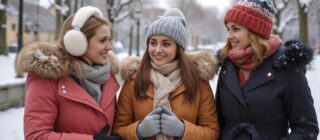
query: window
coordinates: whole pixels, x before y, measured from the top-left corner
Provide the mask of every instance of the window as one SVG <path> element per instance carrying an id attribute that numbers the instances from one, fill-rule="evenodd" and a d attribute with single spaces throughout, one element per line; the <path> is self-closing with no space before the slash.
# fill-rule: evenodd
<path id="1" fill-rule="evenodd" d="M 16 29 L 16 24 L 12 24 L 11 27 L 12 31 L 15 31 Z"/>

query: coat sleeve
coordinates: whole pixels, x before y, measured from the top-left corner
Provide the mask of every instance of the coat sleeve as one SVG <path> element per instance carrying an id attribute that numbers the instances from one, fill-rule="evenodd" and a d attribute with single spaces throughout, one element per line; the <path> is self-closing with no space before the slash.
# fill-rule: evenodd
<path id="1" fill-rule="evenodd" d="M 113 132 L 118 134 L 125 139 L 130 140 L 138 140 L 138 138 L 136 134 L 136 128 L 140 121 L 134 121 L 133 122 L 134 118 L 133 100 L 132 102 L 133 94 L 133 81 L 125 81 L 120 93 L 118 102 L 116 110 L 116 115 Z"/>
<path id="2" fill-rule="evenodd" d="M 200 99 L 199 111 L 197 117 L 197 124 L 192 123 L 187 121 L 188 120 L 183 120 L 183 121 L 185 125 L 185 131 L 184 135 L 182 139 L 185 140 L 203 140 L 207 139 L 214 140 L 218 139 L 219 133 L 219 127 L 216 109 L 213 93 L 208 82 L 206 82 L 200 87 L 200 91 L 201 90 L 199 94 L 201 94 Z"/>
<path id="3" fill-rule="evenodd" d="M 42 79 L 32 76 L 28 75 L 27 82 L 27 89 L 24 114 L 24 132 L 25 140 L 84 140 L 90 140 L 94 139 L 92 135 L 84 134 L 72 133 L 56 132 L 54 131 L 55 123 L 57 116 L 58 108 L 58 104 L 55 95 L 57 91 L 56 87 L 53 84 L 50 80 Z"/>
<path id="4" fill-rule="evenodd" d="M 315 111 L 313 99 L 311 93 L 303 68 L 298 68 L 291 70 L 290 75 L 293 79 L 288 79 L 288 88 L 284 96 L 284 100 L 286 105 L 286 109 L 289 119 L 289 125 L 292 132 L 285 138 L 292 140 L 316 140 L 318 135 L 319 131 L 316 113 Z"/>

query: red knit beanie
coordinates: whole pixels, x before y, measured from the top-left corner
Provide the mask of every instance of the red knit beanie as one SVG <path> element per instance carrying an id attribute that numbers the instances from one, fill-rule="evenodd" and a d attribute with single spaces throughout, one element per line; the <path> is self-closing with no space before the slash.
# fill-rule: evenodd
<path id="1" fill-rule="evenodd" d="M 269 38 L 270 34 L 271 36 L 272 28 L 273 24 L 274 12 L 273 4 L 271 0 L 241 0 L 235 4 L 232 8 L 228 10 L 224 18 L 224 22 L 225 26 L 228 22 L 233 22 L 241 25 L 245 27 L 251 31 L 259 35 L 264 38 Z"/>

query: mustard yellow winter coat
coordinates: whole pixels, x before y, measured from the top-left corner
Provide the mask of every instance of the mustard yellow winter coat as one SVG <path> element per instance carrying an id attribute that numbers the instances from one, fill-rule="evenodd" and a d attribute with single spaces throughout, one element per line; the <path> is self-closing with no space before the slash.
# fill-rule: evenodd
<path id="1" fill-rule="evenodd" d="M 186 89 L 182 83 L 175 91 L 170 94 L 169 99 L 172 110 L 185 125 L 185 132 L 182 140 L 217 140 L 219 133 L 219 131 L 217 115 L 213 93 L 209 84 L 209 80 L 214 76 L 216 63 L 213 57 L 210 53 L 202 52 L 201 53 L 195 54 L 191 57 L 198 65 L 202 69 L 203 73 L 200 75 L 203 80 L 201 81 L 199 89 L 196 95 L 195 100 L 192 104 L 186 103 L 184 94 Z M 153 86 L 150 82 L 146 92 L 147 99 L 141 100 L 136 100 L 134 93 L 134 85 L 135 73 L 130 78 L 126 77 L 135 69 L 132 67 L 138 66 L 138 60 L 131 59 L 127 64 L 122 65 L 121 73 L 123 78 L 127 78 L 123 86 L 121 91 L 116 111 L 116 118 L 114 126 L 114 132 L 117 133 L 124 138 L 128 140 L 134 140 L 138 139 L 136 132 L 137 125 L 146 115 L 152 111 L 153 104 L 154 90 Z M 156 139 L 152 136 L 151 140 Z M 127 70 L 123 70 L 124 67 Z"/>

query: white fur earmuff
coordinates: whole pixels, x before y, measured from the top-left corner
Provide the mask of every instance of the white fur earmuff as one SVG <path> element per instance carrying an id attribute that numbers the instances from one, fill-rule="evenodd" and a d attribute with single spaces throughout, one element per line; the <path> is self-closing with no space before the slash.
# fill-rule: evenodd
<path id="1" fill-rule="evenodd" d="M 103 17 L 103 15 L 99 9 L 95 7 L 90 6 L 87 6 L 80 8 L 76 13 L 73 19 L 72 24 L 72 29 L 67 32 L 64 36 L 64 45 L 66 49 L 71 55 L 76 56 L 80 56 L 84 54 L 86 52 L 87 48 L 88 42 L 85 35 L 80 31 L 81 28 L 91 16 Z"/>

